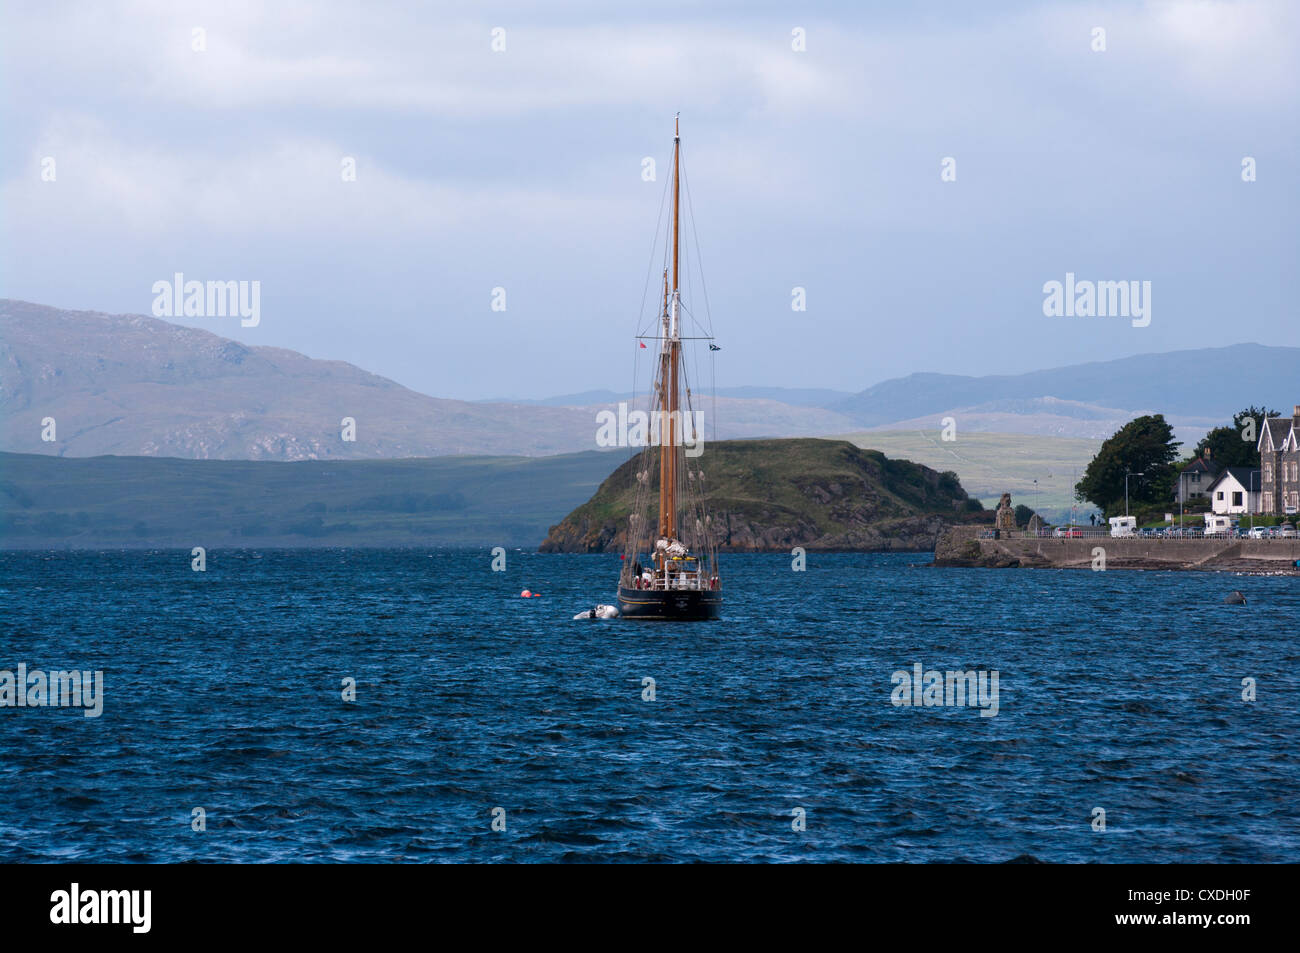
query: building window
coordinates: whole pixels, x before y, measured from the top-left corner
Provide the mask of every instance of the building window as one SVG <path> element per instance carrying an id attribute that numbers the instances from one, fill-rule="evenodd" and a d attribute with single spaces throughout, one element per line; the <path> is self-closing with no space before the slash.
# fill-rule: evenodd
<path id="1" fill-rule="evenodd" d="M 1216 495 L 1216 499 L 1220 501 L 1224 499 L 1224 491 L 1218 491 Z"/>
<path id="2" fill-rule="evenodd" d="M 1232 505 L 1235 507 L 1242 505 L 1242 493 L 1240 492 L 1234 491 L 1232 495 Z"/>

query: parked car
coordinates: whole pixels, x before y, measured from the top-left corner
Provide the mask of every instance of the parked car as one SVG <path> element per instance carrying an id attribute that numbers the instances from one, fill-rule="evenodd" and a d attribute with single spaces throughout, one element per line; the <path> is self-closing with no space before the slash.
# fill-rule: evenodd
<path id="1" fill-rule="evenodd" d="M 1248 534 L 1251 539 L 1262 539 L 1266 537 L 1268 527 L 1261 526 L 1257 526 L 1250 529 Z"/>
<path id="2" fill-rule="evenodd" d="M 1283 523 L 1278 529 L 1278 536 L 1281 538 L 1297 538 L 1297 531 L 1295 527 L 1288 523 Z"/>

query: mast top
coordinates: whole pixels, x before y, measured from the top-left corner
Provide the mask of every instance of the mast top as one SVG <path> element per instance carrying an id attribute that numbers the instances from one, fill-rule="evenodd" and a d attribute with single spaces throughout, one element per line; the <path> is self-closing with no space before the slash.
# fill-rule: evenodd
<path id="1" fill-rule="evenodd" d="M 674 128 L 674 142 L 679 141 L 680 137 L 679 128 L 679 121 L 680 113 L 677 113 L 675 117 Z"/>

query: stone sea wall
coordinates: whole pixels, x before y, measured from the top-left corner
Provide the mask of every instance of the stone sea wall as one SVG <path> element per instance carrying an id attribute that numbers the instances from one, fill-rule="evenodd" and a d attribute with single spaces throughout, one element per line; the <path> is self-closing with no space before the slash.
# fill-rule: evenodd
<path id="1" fill-rule="evenodd" d="M 1092 537 L 1068 539 L 1046 538 L 987 538 L 987 526 L 956 526 L 941 535 L 936 545 L 934 565 L 1000 568 L 1071 568 L 1092 569 L 1099 548 L 1103 551 L 1106 569 L 1211 570 L 1300 574 L 1295 562 L 1300 559 L 1300 540 L 1164 539 Z"/>

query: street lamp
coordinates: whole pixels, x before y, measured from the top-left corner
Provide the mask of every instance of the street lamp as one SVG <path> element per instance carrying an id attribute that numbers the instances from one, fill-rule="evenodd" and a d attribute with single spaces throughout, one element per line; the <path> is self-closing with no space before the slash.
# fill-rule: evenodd
<path id="1" fill-rule="evenodd" d="M 1179 514 L 1179 526 L 1180 534 L 1184 526 L 1185 501 L 1187 497 L 1186 484 L 1187 473 L 1184 471 L 1180 473 Z"/>
<path id="2" fill-rule="evenodd" d="M 1249 476 L 1249 481 L 1247 497 L 1247 505 L 1250 512 L 1250 523 L 1251 529 L 1253 532 L 1253 521 L 1254 509 L 1251 500 L 1251 494 L 1253 492 L 1254 475 L 1262 472 L 1259 470 L 1251 470 Z"/>
<path id="3" fill-rule="evenodd" d="M 1125 516 L 1129 517 L 1129 502 L 1128 479 L 1131 474 L 1130 471 L 1125 471 Z"/>

